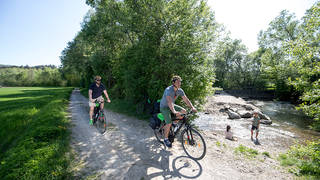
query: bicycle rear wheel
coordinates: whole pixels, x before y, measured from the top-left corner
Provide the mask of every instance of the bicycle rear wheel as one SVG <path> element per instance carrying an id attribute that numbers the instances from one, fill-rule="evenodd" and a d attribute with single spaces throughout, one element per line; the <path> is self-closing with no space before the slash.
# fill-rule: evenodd
<path id="1" fill-rule="evenodd" d="M 97 119 L 96 123 L 96 127 L 101 134 L 103 134 L 106 130 L 106 120 L 105 116 L 103 112 L 100 112 L 100 113 Z"/>
<path id="2" fill-rule="evenodd" d="M 190 129 L 185 129 L 181 134 L 181 138 L 182 146 L 186 154 L 191 158 L 195 160 L 198 160 L 203 159 L 206 153 L 206 146 L 205 142 L 203 138 L 199 132 L 192 128 L 188 128 Z"/>
<path id="3" fill-rule="evenodd" d="M 164 129 L 162 128 L 158 128 L 154 129 L 154 134 L 156 138 L 160 143 L 164 144 L 163 139 L 164 141 Z"/>

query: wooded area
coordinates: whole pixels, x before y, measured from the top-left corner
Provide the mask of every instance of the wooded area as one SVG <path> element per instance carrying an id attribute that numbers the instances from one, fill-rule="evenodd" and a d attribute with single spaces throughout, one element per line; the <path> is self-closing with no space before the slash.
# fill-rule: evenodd
<path id="1" fill-rule="evenodd" d="M 62 68 L 45 68 L 40 70 L 15 68 L 0 68 L 1 85 L 57 85 L 78 86 L 87 87 L 95 75 L 100 75 L 113 97 L 127 100 L 137 104 L 148 99 L 155 100 L 161 98 L 164 88 L 169 85 L 171 76 L 175 74 L 180 75 L 183 79 L 182 87 L 192 102 L 203 102 L 206 96 L 212 92 L 212 87 L 220 87 L 224 89 L 241 89 L 274 90 L 277 100 L 290 100 L 300 104 L 300 108 L 309 116 L 315 120 L 313 128 L 320 130 L 320 7 L 319 1 L 306 11 L 305 16 L 299 20 L 289 11 L 284 10 L 274 19 L 270 23 L 268 28 L 260 32 L 258 36 L 259 49 L 249 54 L 246 47 L 240 40 L 231 38 L 229 33 L 222 24 L 218 24 L 215 20 L 214 12 L 209 8 L 205 1 L 197 0 L 178 0 L 174 1 L 160 0 L 128 1 L 105 0 L 101 1 L 87 0 L 87 4 L 92 7 L 84 19 L 81 30 L 62 52 L 61 58 Z"/>

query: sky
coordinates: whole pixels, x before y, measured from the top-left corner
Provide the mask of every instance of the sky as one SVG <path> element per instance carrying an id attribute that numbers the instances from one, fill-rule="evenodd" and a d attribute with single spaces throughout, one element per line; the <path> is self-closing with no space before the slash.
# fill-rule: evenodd
<path id="1" fill-rule="evenodd" d="M 266 30 L 268 27 L 270 22 L 278 16 L 279 16 L 281 11 L 286 9 L 291 13 L 295 13 L 296 17 L 300 20 L 304 15 L 307 9 L 311 8 L 314 3 L 320 0 L 208 0 L 209 6 L 214 10 L 215 14 L 215 18 L 217 22 L 225 25 L 227 30 L 231 32 L 231 38 L 241 39 L 243 44 L 247 45 L 248 52 L 252 52 L 258 49 L 257 38 L 260 30 Z"/>
<path id="2" fill-rule="evenodd" d="M 11 65 L 27 65 L 31 66 L 42 65 L 53 65 L 60 66 L 60 56 L 67 43 L 72 40 L 81 29 L 81 23 L 87 12 L 90 8 L 85 4 L 85 0 L 0 0 L 0 64 Z M 317 0 L 208 0 L 208 3 L 215 12 L 215 17 L 218 22 L 224 24 L 231 33 L 231 37 L 239 39 L 248 47 L 249 53 L 258 49 L 257 40 L 257 36 L 260 30 L 265 30 L 273 19 L 279 15 L 281 10 L 287 9 L 290 13 L 295 13 L 298 19 L 302 17 L 307 9 L 309 9 Z"/>
<path id="3" fill-rule="evenodd" d="M 61 65 L 59 57 L 69 41 L 72 41 L 81 28 L 80 24 L 90 7 L 85 4 L 85 0 L 0 0 L 0 64 L 13 65 L 27 65 L 31 66 L 40 65 L 47 65 L 51 64 L 57 66 Z"/>

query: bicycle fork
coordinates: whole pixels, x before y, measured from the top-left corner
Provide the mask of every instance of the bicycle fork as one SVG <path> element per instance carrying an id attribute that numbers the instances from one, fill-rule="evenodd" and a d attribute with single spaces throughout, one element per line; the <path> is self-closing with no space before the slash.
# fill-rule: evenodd
<path id="1" fill-rule="evenodd" d="M 190 126 L 188 126 L 186 130 L 187 137 L 187 141 L 186 139 L 185 144 L 189 144 L 188 143 L 191 145 L 194 145 L 194 142 L 192 132 Z"/>

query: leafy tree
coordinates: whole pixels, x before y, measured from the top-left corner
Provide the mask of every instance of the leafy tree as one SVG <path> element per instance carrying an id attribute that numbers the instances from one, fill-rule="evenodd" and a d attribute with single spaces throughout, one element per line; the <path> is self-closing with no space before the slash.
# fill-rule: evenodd
<path id="1" fill-rule="evenodd" d="M 291 86 L 287 82 L 288 77 L 296 77 L 296 70 L 289 66 L 291 59 L 286 52 L 288 46 L 288 42 L 297 39 L 299 21 L 295 19 L 294 14 L 290 14 L 287 10 L 282 10 L 280 15 L 270 22 L 269 27 L 266 31 L 261 31 L 259 35 L 258 40 L 259 46 L 264 52 L 261 57 L 262 68 L 263 74 L 265 74 L 267 79 L 269 79 L 271 84 L 273 84 L 275 88 L 277 96 L 281 98 L 289 97 L 293 92 Z"/>
<path id="2" fill-rule="evenodd" d="M 94 8 L 87 15 L 82 25 L 82 30 L 66 48 L 62 53 L 61 60 L 63 67 L 63 73 L 65 77 L 73 77 L 77 75 L 81 77 L 80 81 L 87 86 L 94 75 L 98 74 L 102 76 L 111 92 L 113 97 L 124 98 L 136 103 L 142 102 L 149 98 L 154 100 L 160 98 L 164 89 L 168 85 L 173 74 L 179 74 L 184 80 L 183 87 L 190 99 L 201 102 L 210 90 L 214 75 L 213 70 L 209 63 L 209 54 L 216 39 L 215 31 L 216 25 L 213 14 L 210 10 L 205 1 L 193 0 L 179 0 L 175 1 L 157 0 L 135 1 L 124 1 L 106 0 L 102 1 L 86 0 L 87 4 Z"/>
<path id="3" fill-rule="evenodd" d="M 300 31 L 296 39 L 290 41 L 288 49 L 288 53 L 292 56 L 293 60 L 290 67 L 296 69 L 297 69 L 299 77 L 294 78 L 289 78 L 290 82 L 298 91 L 302 92 L 301 100 L 304 102 L 299 106 L 306 114 L 314 118 L 315 122 L 313 126 L 315 129 L 320 130 L 320 54 L 319 56 L 320 48 L 320 1 L 314 5 L 307 11 L 305 16 L 303 17 L 303 21 L 299 29 Z"/>

